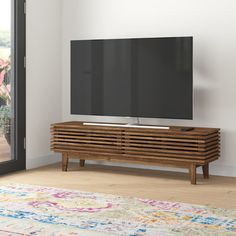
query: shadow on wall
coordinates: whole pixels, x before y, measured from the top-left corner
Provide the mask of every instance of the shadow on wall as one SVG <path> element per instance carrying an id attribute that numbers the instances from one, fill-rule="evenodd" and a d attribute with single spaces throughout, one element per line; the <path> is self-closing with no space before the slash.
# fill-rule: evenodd
<path id="1" fill-rule="evenodd" d="M 211 65 L 212 65 L 212 52 L 210 52 L 209 47 L 209 42 L 202 40 L 197 40 L 196 36 L 195 38 L 194 36 L 194 46 L 193 50 L 194 50 L 193 54 L 194 60 L 193 59 L 194 77 L 195 79 L 193 80 L 197 83 L 199 83 L 199 81 L 204 80 L 205 83 L 210 81 L 215 80 L 214 70 Z"/>
<path id="2" fill-rule="evenodd" d="M 206 118 L 208 114 L 209 110 L 208 108 L 209 106 L 207 99 L 207 94 L 209 93 L 206 88 L 200 87 L 195 87 L 194 90 L 194 94 L 193 103 L 194 103 L 193 107 L 194 111 L 193 110 L 194 115 L 194 119 L 199 120 L 200 120 L 204 121 Z"/>

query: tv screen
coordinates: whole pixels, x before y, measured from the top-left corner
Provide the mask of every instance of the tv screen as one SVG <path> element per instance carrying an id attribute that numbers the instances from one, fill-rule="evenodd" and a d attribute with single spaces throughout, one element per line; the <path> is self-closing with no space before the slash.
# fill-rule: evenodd
<path id="1" fill-rule="evenodd" d="M 167 38 L 148 38 L 126 39 L 86 40 L 81 40 L 71 41 L 71 113 L 82 115 L 94 115 L 157 118 L 186 119 L 192 119 L 192 98 L 193 94 L 192 57 L 192 37 L 171 37 Z"/>

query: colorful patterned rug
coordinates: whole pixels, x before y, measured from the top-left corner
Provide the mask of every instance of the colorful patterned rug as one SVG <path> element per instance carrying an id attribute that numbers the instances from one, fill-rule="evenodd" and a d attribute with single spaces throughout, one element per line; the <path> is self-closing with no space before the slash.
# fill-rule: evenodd
<path id="1" fill-rule="evenodd" d="M 197 205 L 193 205 L 181 203 L 117 196 L 105 194 L 93 193 L 72 190 L 26 185 L 15 185 L 0 186 L 0 235 L 3 236 L 36 236 L 40 235 L 45 236 L 56 236 L 69 235 L 74 236 L 78 235 L 83 236 L 117 235 L 128 236 L 152 236 L 205 235 L 236 235 L 236 210 L 231 210 L 215 209 Z"/>

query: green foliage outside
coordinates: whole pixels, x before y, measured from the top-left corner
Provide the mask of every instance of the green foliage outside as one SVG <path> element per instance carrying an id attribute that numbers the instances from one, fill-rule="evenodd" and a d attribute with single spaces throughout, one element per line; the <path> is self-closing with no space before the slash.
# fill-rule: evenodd
<path id="1" fill-rule="evenodd" d="M 1 106 L 0 109 L 0 128 L 3 132 L 4 133 L 8 133 L 10 129 L 11 114 L 10 107 L 8 106 Z"/>
<path id="2" fill-rule="evenodd" d="M 0 31 L 0 135 L 10 133 L 11 112 L 10 101 L 11 96 L 10 91 L 10 58 L 11 48 L 10 50 L 11 44 L 11 36 L 9 31 Z"/>

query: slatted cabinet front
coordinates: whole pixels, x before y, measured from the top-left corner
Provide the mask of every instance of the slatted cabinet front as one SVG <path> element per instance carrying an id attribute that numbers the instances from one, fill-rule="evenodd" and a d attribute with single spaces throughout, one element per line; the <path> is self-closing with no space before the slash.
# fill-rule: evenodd
<path id="1" fill-rule="evenodd" d="M 51 125 L 51 150 L 60 153 L 65 154 L 69 157 L 76 157 L 83 160 L 88 159 L 102 159 L 114 161 L 118 161 L 135 162 L 147 164 L 169 164 L 185 166 L 193 170 L 199 166 L 203 166 L 203 170 L 208 171 L 208 163 L 219 158 L 220 152 L 220 130 L 212 128 L 195 128 L 191 131 L 181 131 L 181 127 L 172 127 L 168 130 L 152 128 L 116 127 L 104 126 L 100 125 L 98 126 L 84 125 L 83 122 L 66 122 Z"/>

